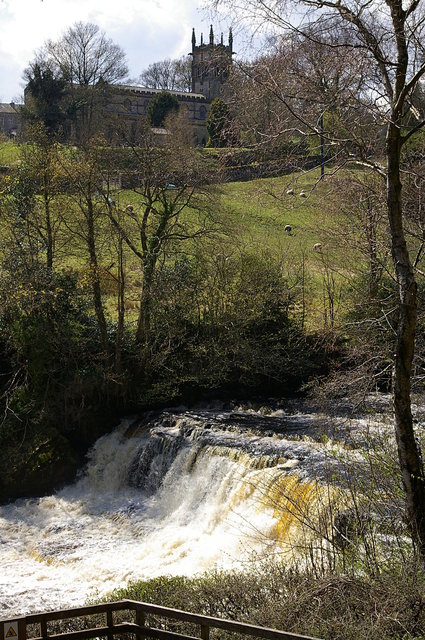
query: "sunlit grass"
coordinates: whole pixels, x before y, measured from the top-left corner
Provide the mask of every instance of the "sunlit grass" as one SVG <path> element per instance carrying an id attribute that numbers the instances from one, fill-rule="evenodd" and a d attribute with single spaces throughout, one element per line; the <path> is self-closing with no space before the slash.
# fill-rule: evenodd
<path id="1" fill-rule="evenodd" d="M 305 172 L 295 172 L 284 176 L 229 183 L 213 186 L 204 206 L 215 220 L 216 252 L 226 253 L 251 252 L 261 255 L 267 253 L 278 260 L 298 298 L 303 297 L 306 327 L 319 330 L 329 320 L 327 306 L 330 292 L 335 296 L 334 321 L 345 311 L 350 303 L 345 282 L 351 274 L 351 265 L 359 260 L 354 251 L 347 255 L 347 247 L 338 243 L 335 232 L 335 214 L 328 211 L 327 203 L 332 196 L 333 178 L 320 179 L 320 168 Z M 84 240 L 84 220 L 73 198 L 63 194 L 57 198 L 58 211 L 64 220 L 57 235 L 56 263 L 58 268 L 74 269 L 83 283 L 87 276 L 87 252 Z M 111 318 L 116 314 L 116 286 L 113 281 L 117 263 L 116 240 L 105 210 L 97 219 L 99 261 L 106 308 Z M 134 315 L 138 307 L 142 277 L 142 270 L 139 258 L 125 245 L 124 249 L 127 276 L 126 291 L 128 313 Z M 141 205 L 140 196 L 132 190 L 116 190 L 113 195 L 117 208 L 123 211 L 129 203 L 136 211 Z M 13 142 L 1 142 L 0 147 L 0 165 L 11 166 L 19 162 L 20 146 Z M 189 206 L 182 215 L 190 227 L 195 228 L 198 222 L 198 212 Z M 195 248 L 193 241 L 187 240 L 179 245 L 178 252 L 191 255 Z M 138 231 L 135 224 L 126 220 L 137 244 Z M 288 224 L 291 228 L 290 233 L 285 228 Z M 215 157 L 216 153 L 212 150 L 210 155 Z"/>
<path id="2" fill-rule="evenodd" d="M 0 166 L 10 166 L 15 165 L 19 162 L 20 158 L 21 149 L 21 145 L 13 141 L 0 141 Z"/>
<path id="3" fill-rule="evenodd" d="M 354 255 L 348 260 L 347 249 L 335 242 L 335 219 L 327 212 L 326 203 L 332 188 L 331 180 L 320 181 L 320 169 L 306 173 L 296 173 L 275 178 L 258 179 L 245 182 L 232 182 L 217 186 L 205 201 L 205 211 L 208 207 L 216 227 L 215 251 L 231 255 L 241 251 L 272 255 L 277 260 L 299 299 L 303 296 L 304 302 L 305 326 L 311 330 L 320 329 L 331 322 L 328 295 L 333 294 L 335 300 L 333 320 L 336 324 L 349 304 L 345 283 L 350 274 L 349 265 L 358 258 Z M 97 219 L 99 259 L 106 311 L 112 319 L 116 313 L 116 295 L 113 277 L 117 261 L 113 237 L 106 212 Z M 136 317 L 142 280 L 141 260 L 124 244 L 126 271 L 126 306 L 129 319 Z M 83 281 L 87 270 L 84 242 L 81 238 L 59 258 L 61 265 L 76 271 Z M 117 190 L 113 195 L 117 209 L 124 211 L 127 204 L 132 204 L 136 212 L 141 205 L 140 197 L 132 190 Z M 81 216 L 73 202 L 63 209 L 68 211 L 68 225 L 79 227 Z M 182 213 L 186 223 L 195 229 L 198 221 L 198 211 L 189 207 Z M 177 247 L 179 254 L 193 255 L 195 248 L 193 240 L 186 240 Z M 137 228 L 130 220 L 129 224 L 137 244 Z M 301 314 L 301 301 L 294 308 Z M 286 224 L 291 226 L 290 234 L 285 230 Z M 321 245 L 320 250 L 314 248 L 317 243 Z"/>
<path id="4" fill-rule="evenodd" d="M 266 249 L 276 255 L 286 265 L 287 273 L 298 279 L 298 290 L 304 288 L 306 324 L 310 329 L 319 329 L 331 322 L 330 315 L 334 314 L 333 320 L 336 324 L 350 304 L 348 285 L 354 266 L 358 267 L 360 259 L 354 246 L 347 249 L 347 245 L 340 242 L 338 235 L 338 225 L 344 222 L 342 212 L 336 220 L 334 211 L 328 207 L 334 185 L 331 176 L 320 181 L 320 168 L 307 172 L 299 172 L 275 178 L 258 179 L 247 182 L 235 182 L 224 185 L 222 199 L 238 229 L 239 241 L 251 250 L 260 252 Z M 333 297 L 333 310 L 329 310 L 330 296 Z M 284 229 L 288 224 L 292 228 L 289 233 Z"/>

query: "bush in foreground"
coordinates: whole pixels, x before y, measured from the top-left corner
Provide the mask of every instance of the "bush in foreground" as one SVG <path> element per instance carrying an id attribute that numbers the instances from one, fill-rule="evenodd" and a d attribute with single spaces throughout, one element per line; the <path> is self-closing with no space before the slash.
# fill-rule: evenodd
<path id="1" fill-rule="evenodd" d="M 267 562 L 260 567 L 256 566 L 247 571 L 209 572 L 193 578 L 166 576 L 138 582 L 132 582 L 125 588 L 116 590 L 104 600 L 132 599 L 195 612 L 201 614 L 226 618 L 331 640 L 371 640 L 410 639 L 423 638 L 425 633 L 425 575 L 417 567 L 405 566 L 374 578 L 336 574 L 314 575 L 308 571 Z M 163 622 L 150 617 L 149 624 L 159 625 L 169 630 L 194 634 L 194 630 L 184 623 Z M 220 630 L 220 639 L 225 636 Z"/>

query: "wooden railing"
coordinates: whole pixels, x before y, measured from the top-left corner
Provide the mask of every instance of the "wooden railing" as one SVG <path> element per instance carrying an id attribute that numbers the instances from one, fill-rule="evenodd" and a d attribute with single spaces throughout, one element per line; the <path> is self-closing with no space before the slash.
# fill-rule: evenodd
<path id="1" fill-rule="evenodd" d="M 245 636 L 251 636 L 267 640 L 318 640 L 314 638 L 268 628 L 260 627 L 240 622 L 205 616 L 152 604 L 127 600 L 122 601 L 29 615 L 11 620 L 0 620 L 0 640 L 80 640 L 103 637 L 112 640 L 117 636 L 122 637 L 127 634 L 131 634 L 138 640 L 146 640 L 150 638 L 161 640 L 210 640 L 210 630 L 216 629 Z M 199 634 L 195 636 L 164 629 L 171 620 L 194 625 L 199 629 Z M 148 619 L 154 617 L 156 626 L 148 623 Z M 221 638 L 216 633 L 214 638 Z M 87 617 L 93 618 L 88 622 Z M 71 626 L 69 620 L 73 621 Z"/>

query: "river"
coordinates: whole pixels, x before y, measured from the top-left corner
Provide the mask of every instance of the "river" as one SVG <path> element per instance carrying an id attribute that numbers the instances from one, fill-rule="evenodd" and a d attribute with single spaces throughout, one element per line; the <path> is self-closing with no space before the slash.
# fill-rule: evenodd
<path id="1" fill-rule="evenodd" d="M 335 464 L 335 448 L 344 446 L 325 437 L 315 414 L 300 410 L 293 406 L 274 408 L 234 406 L 227 410 L 212 408 L 195 411 L 180 409 L 148 414 L 134 420 L 124 420 L 114 432 L 98 440 L 90 453 L 87 465 L 75 482 L 52 495 L 36 499 L 22 499 L 0 508 L 0 619 L 22 614 L 83 604 L 87 598 L 105 594 L 133 579 L 175 574 L 192 575 L 214 567 L 241 567 L 256 554 L 284 553 L 296 529 L 296 518 L 290 517 L 290 503 L 281 496 L 294 495 L 306 503 L 315 501 L 316 487 L 326 480 L 330 465 Z M 343 425 L 343 419 L 333 418 L 334 424 Z"/>

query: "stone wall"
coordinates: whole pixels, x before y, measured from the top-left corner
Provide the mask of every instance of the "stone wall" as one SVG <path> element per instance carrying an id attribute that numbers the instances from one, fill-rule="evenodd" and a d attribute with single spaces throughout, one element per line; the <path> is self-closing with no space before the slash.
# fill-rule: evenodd
<path id="1" fill-rule="evenodd" d="M 106 111 L 117 116 L 121 120 L 131 127 L 132 122 L 137 123 L 138 120 L 146 117 L 148 104 L 157 94 L 161 92 L 160 90 L 134 86 L 120 85 L 122 86 L 109 87 L 110 92 L 107 101 Z M 208 136 L 206 128 L 206 123 L 209 107 L 209 103 L 203 95 L 198 94 L 173 91 L 168 92 L 175 95 L 179 103 L 181 111 L 192 130 L 194 143 L 200 146 L 205 146 Z"/>

